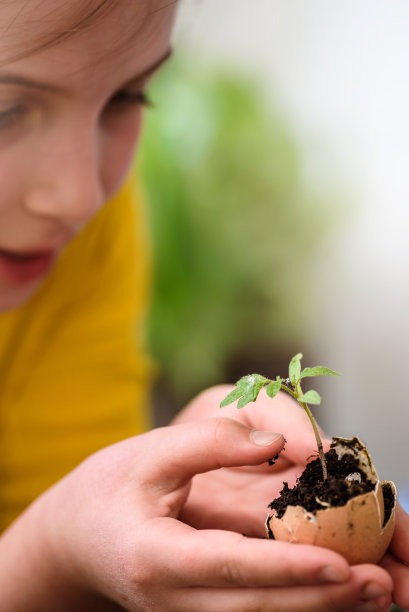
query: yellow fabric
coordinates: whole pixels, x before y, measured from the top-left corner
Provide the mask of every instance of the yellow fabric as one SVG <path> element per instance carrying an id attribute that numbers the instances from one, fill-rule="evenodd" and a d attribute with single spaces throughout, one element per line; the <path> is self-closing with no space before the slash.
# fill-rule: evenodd
<path id="1" fill-rule="evenodd" d="M 143 431 L 151 426 L 146 405 L 151 362 L 143 353 L 143 323 L 147 294 L 147 245 L 142 210 L 130 179 L 121 192 L 103 208 L 80 235 L 66 248 L 56 266 L 33 299 L 21 308 L 0 315 L 0 529 L 4 528 L 41 492 L 94 451 L 118 440 Z"/>

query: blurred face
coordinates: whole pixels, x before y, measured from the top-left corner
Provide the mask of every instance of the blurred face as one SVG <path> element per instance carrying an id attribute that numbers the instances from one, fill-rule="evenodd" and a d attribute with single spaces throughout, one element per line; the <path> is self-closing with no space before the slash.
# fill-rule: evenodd
<path id="1" fill-rule="evenodd" d="M 169 39 L 175 4 L 165 0 L 121 0 L 104 16 L 94 21 L 89 27 L 40 50 L 34 51 L 53 34 L 63 33 L 66 20 L 84 7 L 101 4 L 97 1 L 71 0 L 61 3 L 50 0 L 0 0 L 0 311 L 19 306 L 29 299 L 50 270 L 64 247 L 118 189 L 128 170 L 138 136 L 144 99 L 144 90 L 150 77 L 169 52 Z"/>

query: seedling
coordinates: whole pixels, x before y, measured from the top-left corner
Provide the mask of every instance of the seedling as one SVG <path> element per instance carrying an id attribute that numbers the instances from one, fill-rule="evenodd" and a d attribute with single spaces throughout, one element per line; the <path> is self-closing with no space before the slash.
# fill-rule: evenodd
<path id="1" fill-rule="evenodd" d="M 303 394 L 301 384 L 301 380 L 308 377 L 316 377 L 321 375 L 334 376 L 340 376 L 337 372 L 323 366 L 317 366 L 301 370 L 301 364 L 302 354 L 298 353 L 291 360 L 289 366 L 289 377 L 285 379 L 277 376 L 275 380 L 268 379 L 261 375 L 257 374 L 253 374 L 242 377 L 236 384 L 236 388 L 226 396 L 219 406 L 224 407 L 238 400 L 237 408 L 242 408 L 249 403 L 256 400 L 262 388 L 266 386 L 266 393 L 271 398 L 275 397 L 281 389 L 288 393 L 299 402 L 307 414 L 313 428 L 317 444 L 319 456 L 321 463 L 324 482 L 328 477 L 328 471 L 322 443 L 317 424 L 307 404 L 318 405 L 321 403 L 321 398 L 317 391 L 310 390 Z"/>
<path id="2" fill-rule="evenodd" d="M 305 410 L 313 428 L 318 448 L 319 459 L 309 462 L 302 474 L 298 477 L 295 485 L 291 490 L 286 482 L 278 497 L 268 505 L 271 510 L 266 519 L 266 534 L 268 538 L 288 542 L 321 546 L 331 549 L 345 557 L 350 564 L 365 563 L 378 563 L 383 556 L 392 538 L 395 522 L 397 498 L 395 485 L 388 481 L 380 482 L 368 452 L 358 437 L 348 439 L 334 437 L 329 451 L 324 455 L 322 443 L 317 425 L 308 405 L 322 403 L 319 394 L 313 390 L 303 393 L 301 383 L 304 378 L 322 375 L 337 376 L 336 372 L 323 366 L 301 369 L 301 353 L 292 358 L 289 365 L 289 377 L 285 379 L 278 376 L 273 380 L 254 374 L 241 378 L 236 384 L 236 388 L 222 400 L 221 407 L 237 401 L 237 407 L 242 408 L 250 402 L 255 401 L 263 387 L 272 399 L 281 389 L 291 395 Z M 319 478 L 322 470 L 323 479 Z"/>

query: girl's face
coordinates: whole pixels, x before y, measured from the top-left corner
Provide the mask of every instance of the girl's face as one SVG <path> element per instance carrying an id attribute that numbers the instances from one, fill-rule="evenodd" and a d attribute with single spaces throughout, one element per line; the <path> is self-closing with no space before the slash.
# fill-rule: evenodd
<path id="1" fill-rule="evenodd" d="M 55 39 L 64 31 L 64 22 L 82 7 L 102 4 L 93 0 L 71 0 L 60 3 L 53 0 L 0 0 L 0 311 L 20 306 L 34 293 L 64 247 L 119 187 L 129 168 L 139 131 L 146 84 L 152 73 L 169 53 L 169 41 L 175 3 L 168 0 L 121 0 L 105 15 L 85 28 L 36 51 L 52 32 Z"/>

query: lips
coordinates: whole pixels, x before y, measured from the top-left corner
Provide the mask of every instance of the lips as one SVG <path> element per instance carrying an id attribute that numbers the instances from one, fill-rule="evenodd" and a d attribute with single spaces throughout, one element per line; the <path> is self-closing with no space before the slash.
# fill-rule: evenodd
<path id="1" fill-rule="evenodd" d="M 56 255 L 55 251 L 50 250 L 33 252 L 17 252 L 0 249 L 0 277 L 7 283 L 14 285 L 18 285 L 30 282 L 40 278 L 46 274 L 53 265 Z"/>

